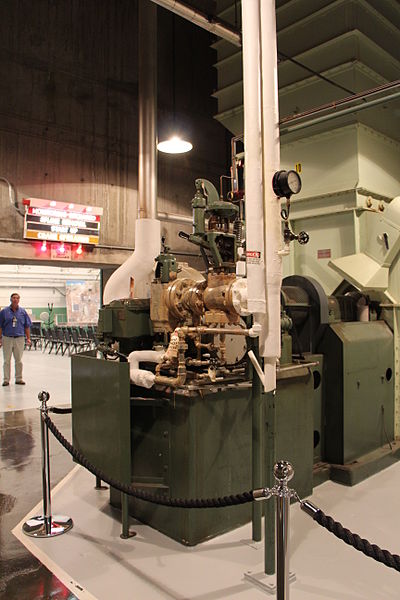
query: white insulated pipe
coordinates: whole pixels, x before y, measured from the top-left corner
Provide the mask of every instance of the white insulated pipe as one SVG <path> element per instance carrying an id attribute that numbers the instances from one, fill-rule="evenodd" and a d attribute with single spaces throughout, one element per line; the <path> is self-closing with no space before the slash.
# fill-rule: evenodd
<path id="1" fill-rule="evenodd" d="M 151 2 L 139 2 L 138 12 L 139 32 L 138 46 L 139 56 L 139 83 L 138 87 L 139 95 L 139 150 L 138 173 L 138 218 L 135 227 L 135 249 L 131 256 L 112 274 L 104 289 L 103 298 L 103 303 L 107 304 L 114 300 L 129 298 L 149 298 L 155 260 L 160 251 L 161 241 L 161 225 L 157 217 L 157 144 L 156 121 L 157 99 L 157 7 Z"/>
<path id="2" fill-rule="evenodd" d="M 281 354 L 281 336 L 280 299 L 282 280 L 282 259 L 280 252 L 282 245 L 282 239 L 280 209 L 280 200 L 275 196 L 272 186 L 273 175 L 280 167 L 279 111 L 278 96 L 278 79 L 276 21 L 275 0 L 259 0 L 260 4 L 261 64 L 262 127 L 263 166 L 264 226 L 265 257 L 266 269 L 267 321 L 267 334 L 265 339 L 261 339 L 260 353 L 264 358 L 265 392 L 276 389 L 276 366 Z"/>
<path id="3" fill-rule="evenodd" d="M 155 259 L 160 252 L 161 240 L 161 230 L 160 221 L 153 219 L 143 219 L 136 219 L 135 236 L 135 250 L 131 255 L 110 277 L 104 289 L 103 298 L 103 303 L 108 304 L 114 300 L 130 298 L 150 298 L 150 283 L 154 276 Z"/>
<path id="4" fill-rule="evenodd" d="M 260 24 L 260 13 L 259 0 L 246 0 L 242 5 L 243 80 L 244 108 L 245 179 L 247 276 L 247 307 L 249 312 L 254 314 L 255 321 L 262 319 L 266 311 L 265 278 L 264 223 L 263 189 L 262 153 L 261 83 L 260 70 L 261 61 L 259 28 Z"/>
<path id="5" fill-rule="evenodd" d="M 133 383 L 139 386 L 150 389 L 153 385 L 155 380 L 155 374 L 150 371 L 139 368 L 139 362 L 145 362 L 160 363 L 165 353 L 165 350 L 143 350 L 141 351 L 134 351 L 129 354 L 128 359 L 130 367 L 130 378 Z"/>
<path id="6" fill-rule="evenodd" d="M 280 205 L 272 190 L 272 178 L 279 165 L 280 157 L 276 35 L 275 0 L 246 0 L 242 5 L 243 90 L 244 95 L 245 159 L 246 203 L 246 227 L 248 306 L 256 324 L 261 327 L 260 340 L 260 354 L 264 359 L 264 391 L 273 391 L 276 387 L 276 364 L 281 352 L 280 309 L 280 294 L 282 275 L 281 257 L 279 253 L 281 245 Z"/>

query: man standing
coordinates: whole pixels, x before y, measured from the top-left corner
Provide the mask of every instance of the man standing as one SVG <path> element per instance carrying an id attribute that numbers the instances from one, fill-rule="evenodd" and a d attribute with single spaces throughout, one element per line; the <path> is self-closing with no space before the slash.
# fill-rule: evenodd
<path id="1" fill-rule="evenodd" d="M 19 306 L 20 297 L 18 293 L 13 293 L 10 298 L 12 304 L 0 311 L 0 346 L 3 345 L 3 353 L 4 363 L 3 367 L 4 375 L 3 386 L 8 386 L 10 381 L 10 366 L 12 353 L 14 354 L 15 364 L 15 383 L 21 385 L 26 385 L 22 378 L 22 357 L 24 349 L 26 335 L 27 344 L 31 346 L 30 332 L 31 320 L 25 309 Z"/>

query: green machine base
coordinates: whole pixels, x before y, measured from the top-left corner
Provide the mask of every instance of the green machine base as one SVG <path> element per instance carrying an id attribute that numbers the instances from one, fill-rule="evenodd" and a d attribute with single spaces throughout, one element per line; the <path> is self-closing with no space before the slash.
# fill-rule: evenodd
<path id="1" fill-rule="evenodd" d="M 89 354 L 72 356 L 72 410 L 73 443 L 89 460 L 116 479 L 147 491 L 177 498 L 206 498 L 241 493 L 252 489 L 252 434 L 251 383 L 245 382 L 191 389 L 171 391 L 139 388 L 129 384 L 129 365 L 124 362 L 107 361 Z M 314 378 L 309 369 L 289 371 L 279 381 L 274 403 L 274 424 L 267 423 L 273 430 L 275 458 L 292 461 L 296 474 L 292 484 L 302 497 L 312 493 L 314 414 Z M 215 509 L 184 509 L 161 506 L 129 497 L 129 514 L 183 544 L 194 545 L 244 524 L 251 520 L 251 504 Z M 110 501 L 113 506 L 121 507 L 121 495 L 116 489 L 110 489 Z M 124 530 L 128 531 L 125 512 Z M 264 452 L 265 464 L 270 463 Z M 266 404 L 267 394 L 261 398 Z"/>
<path id="2" fill-rule="evenodd" d="M 353 486 L 373 475 L 392 465 L 400 459 L 400 443 L 392 441 L 391 448 L 387 444 L 383 447 L 377 449 L 347 464 L 341 465 L 324 463 L 320 463 L 314 466 L 313 477 L 314 486 L 318 485 L 329 479 L 335 482 L 348 486 Z"/>

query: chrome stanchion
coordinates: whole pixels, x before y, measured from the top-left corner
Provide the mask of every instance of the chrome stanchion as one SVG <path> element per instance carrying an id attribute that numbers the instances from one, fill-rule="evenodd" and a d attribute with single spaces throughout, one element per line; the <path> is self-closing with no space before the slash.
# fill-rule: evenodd
<path id="1" fill-rule="evenodd" d="M 45 418 L 48 414 L 48 410 L 47 403 L 50 396 L 48 392 L 42 390 L 37 397 L 41 403 L 40 412 L 41 438 L 42 454 L 42 479 L 43 501 L 43 515 L 33 517 L 24 523 L 22 529 L 25 534 L 32 537 L 40 538 L 53 537 L 68 532 L 73 526 L 73 522 L 70 517 L 58 515 L 52 516 L 51 503 L 50 474 L 49 435 Z"/>
<path id="2" fill-rule="evenodd" d="M 288 550 L 289 536 L 289 522 L 290 500 L 293 492 L 287 487 L 288 482 L 293 478 L 294 472 L 292 465 L 286 461 L 279 461 L 274 466 L 274 476 L 277 482 L 276 487 L 276 566 L 277 600 L 289 600 L 289 554 Z"/>
<path id="3" fill-rule="evenodd" d="M 289 519 L 290 501 L 292 497 L 299 499 L 295 490 L 289 488 L 287 484 L 294 477 L 294 471 L 293 466 L 289 462 L 281 460 L 274 464 L 273 472 L 276 482 L 272 488 L 261 488 L 253 491 L 253 496 L 256 501 L 268 500 L 274 496 L 276 500 L 275 554 L 275 562 L 276 578 L 263 572 L 258 572 L 248 571 L 244 574 L 244 578 L 260 589 L 270 594 L 276 594 L 277 600 L 289 600 L 289 584 L 296 580 L 295 574 L 289 571 L 289 554 L 288 550 L 289 542 Z M 264 541 L 264 551 L 265 555 L 271 551 L 266 535 Z"/>

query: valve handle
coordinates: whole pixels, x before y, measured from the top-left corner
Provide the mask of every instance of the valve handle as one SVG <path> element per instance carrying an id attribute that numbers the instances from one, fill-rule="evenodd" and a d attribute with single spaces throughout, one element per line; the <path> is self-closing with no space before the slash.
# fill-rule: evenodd
<path id="1" fill-rule="evenodd" d="M 306 231 L 301 231 L 298 235 L 294 234 L 289 228 L 290 227 L 286 227 L 283 232 L 284 238 L 285 243 L 288 243 L 292 241 L 297 241 L 302 245 L 307 244 L 309 240 L 309 235 Z"/>
<path id="2" fill-rule="evenodd" d="M 309 235 L 307 232 L 303 231 L 302 231 L 298 234 L 297 239 L 297 241 L 301 244 L 303 245 L 308 243 L 309 241 Z"/>

